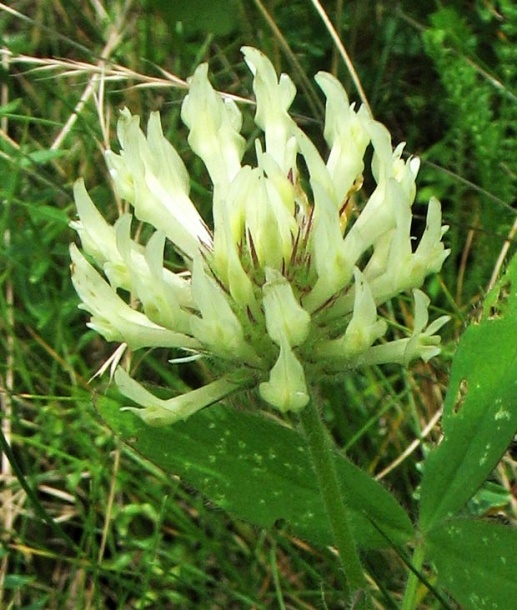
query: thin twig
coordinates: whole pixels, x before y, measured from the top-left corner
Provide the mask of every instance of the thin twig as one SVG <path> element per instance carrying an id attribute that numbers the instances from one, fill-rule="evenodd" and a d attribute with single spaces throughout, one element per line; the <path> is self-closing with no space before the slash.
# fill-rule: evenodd
<path id="1" fill-rule="evenodd" d="M 100 566 L 104 557 L 112 514 L 115 497 L 117 478 L 119 470 L 121 450 L 121 443 L 119 442 L 114 452 L 114 457 L 113 468 L 108 498 L 104 518 L 104 522 L 99 550 L 97 558 L 97 564 Z M 95 597 L 94 594 L 95 593 L 96 579 L 91 579 L 89 589 L 86 594 L 87 602 L 85 606 L 85 610 L 89 610 Z"/>
<path id="2" fill-rule="evenodd" d="M 111 27 L 107 37 L 107 41 L 101 53 L 101 58 L 97 64 L 100 70 L 100 75 L 96 74 L 92 75 L 79 101 L 59 134 L 51 145 L 50 150 L 56 150 L 60 148 L 62 143 L 71 130 L 86 103 L 94 94 L 98 87 L 103 75 L 106 61 L 116 48 L 122 39 L 122 35 L 125 18 L 132 4 L 132 0 L 127 0 L 125 4 L 124 9 L 116 23 Z"/>
<path id="3" fill-rule="evenodd" d="M 517 232 L 517 217 L 514 222 L 502 247 L 494 268 L 489 282 L 487 288 L 488 292 L 495 284 L 499 275 L 500 271 L 509 249 L 512 242 Z"/>
<path id="4" fill-rule="evenodd" d="M 462 296 L 464 279 L 467 267 L 467 263 L 472 247 L 474 236 L 478 230 L 476 226 L 469 229 L 462 252 L 458 271 L 456 291 L 455 301 L 458 307 L 461 307 Z"/>
<path id="5" fill-rule="evenodd" d="M 26 73 L 45 72 L 55 73 L 48 78 L 79 76 L 84 75 L 89 77 L 95 75 L 102 76 L 105 82 L 116 82 L 139 81 L 134 85 L 128 86 L 127 90 L 147 88 L 168 88 L 188 90 L 190 85 L 186 81 L 164 70 L 160 70 L 164 78 L 143 74 L 107 60 L 103 60 L 103 65 L 71 60 L 66 60 L 55 58 L 42 58 L 26 55 L 16 55 L 5 49 L 0 49 L 0 55 L 8 55 L 12 64 L 18 63 L 36 66 L 26 71 Z M 231 99 L 236 102 L 248 105 L 255 105 L 255 101 L 238 95 L 219 91 L 219 95 L 226 99 Z"/>
<path id="6" fill-rule="evenodd" d="M 1 429 L 7 443 L 11 446 L 12 428 L 12 403 L 11 398 L 14 388 L 14 289 L 10 274 L 10 264 L 5 271 L 6 277 L 5 287 L 6 317 L 5 323 L 7 328 L 5 374 L 5 383 L 0 378 L 0 405 Z M 9 536 L 13 530 L 14 518 L 13 492 L 10 483 L 12 479 L 12 469 L 7 455 L 2 452 L 1 467 L 1 479 L 4 486 L 1 494 L 3 509 L 4 530 Z M 8 569 L 9 554 L 5 553 L 0 566 L 0 608 L 3 604 L 3 598 L 4 584 Z M 0 89 L 0 104 L 5 107 L 9 99 L 9 92 L 5 79 Z M 11 242 L 11 232 L 8 224 L 3 236 L 5 250 L 9 250 Z M 3 115 L 0 123 L 1 131 L 7 135 L 8 127 L 8 117 Z M 9 62 L 7 57 L 2 57 L 2 67 L 7 73 L 9 68 Z M 8 203 L 4 201 L 3 205 L 7 207 Z"/>
<path id="7" fill-rule="evenodd" d="M 294 68 L 300 79 L 302 87 L 306 95 L 308 103 L 312 112 L 313 118 L 321 120 L 324 115 L 324 108 L 322 103 L 316 94 L 313 85 L 307 76 L 296 55 L 292 50 L 288 42 L 263 3 L 259 0 L 253 0 L 261 13 Z"/>
<path id="8" fill-rule="evenodd" d="M 375 476 L 375 480 L 380 480 L 401 464 L 404 461 L 420 446 L 422 442 L 433 429 L 440 418 L 442 414 L 442 409 L 439 409 L 433 416 L 422 432 L 419 438 L 414 440 L 406 449 L 403 453 L 396 458 L 391 464 Z"/>
<path id="9" fill-rule="evenodd" d="M 364 106 L 367 110 L 369 114 L 373 117 L 372 111 L 358 75 L 345 47 L 327 14 L 318 0 L 310 0 L 317 11 L 329 33 L 351 76 L 360 98 Z"/>

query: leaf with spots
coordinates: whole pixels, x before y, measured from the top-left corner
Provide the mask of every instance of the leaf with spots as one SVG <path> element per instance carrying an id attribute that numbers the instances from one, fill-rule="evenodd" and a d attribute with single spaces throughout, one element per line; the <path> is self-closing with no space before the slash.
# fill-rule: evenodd
<path id="1" fill-rule="evenodd" d="M 187 420 L 169 427 L 157 428 L 150 427 L 132 414 L 120 411 L 121 404 L 116 400 L 105 397 L 98 400 L 97 406 L 103 418 L 119 437 L 140 454 L 172 475 L 178 475 L 188 485 L 198 490 L 212 503 L 237 517 L 269 530 L 279 522 L 286 522 L 293 534 L 318 545 L 332 544 L 333 538 L 312 472 L 312 468 L 305 441 L 299 433 L 263 416 L 244 412 L 220 405 L 213 406 L 198 413 Z M 390 493 L 368 475 L 336 453 L 338 472 L 345 491 L 351 513 L 351 522 L 358 545 L 364 548 L 379 548 L 388 546 L 386 537 L 396 544 L 404 544 L 414 535 L 411 520 Z"/>
<path id="2" fill-rule="evenodd" d="M 517 530 L 491 522 L 466 519 L 452 519 L 439 525 L 428 532 L 426 544 L 428 554 L 437 567 L 439 584 L 451 593 L 465 610 L 509 610 L 516 607 L 517 595 Z"/>
<path id="3" fill-rule="evenodd" d="M 420 526 L 424 532 L 442 520 L 455 514 L 462 509 L 491 473 L 508 447 L 517 431 L 517 258 L 514 258 L 507 272 L 485 301 L 485 314 L 481 321 L 472 323 L 462 337 L 453 360 L 449 390 L 446 396 L 442 423 L 444 438 L 438 448 L 431 452 L 425 463 L 421 492 Z"/>

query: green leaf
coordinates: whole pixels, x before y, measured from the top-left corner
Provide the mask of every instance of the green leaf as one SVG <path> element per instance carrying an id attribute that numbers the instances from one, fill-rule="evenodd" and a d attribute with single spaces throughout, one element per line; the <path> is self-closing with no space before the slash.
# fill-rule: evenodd
<path id="1" fill-rule="evenodd" d="M 478 491 L 469 502 L 468 507 L 469 515 L 482 517 L 487 514 L 492 514 L 497 511 L 511 506 L 512 498 L 512 493 L 507 489 L 501 485 L 491 481 L 487 481 Z"/>
<path id="2" fill-rule="evenodd" d="M 69 152 L 65 150 L 41 150 L 33 151 L 27 154 L 26 159 L 22 159 L 22 166 L 30 165 L 32 163 L 39 165 L 42 165 L 46 163 L 55 159 L 63 157 L 69 154 Z M 29 159 L 31 163 L 27 163 Z"/>
<path id="3" fill-rule="evenodd" d="M 514 258 L 505 276 L 494 291 L 487 297 L 486 316 L 481 322 L 471 324 L 462 338 L 453 361 L 450 384 L 445 403 L 442 423 L 444 439 L 437 449 L 431 452 L 425 463 L 421 492 L 420 526 L 423 531 L 430 529 L 434 524 L 457 513 L 477 491 L 497 464 L 517 431 L 517 258 Z"/>
<path id="4" fill-rule="evenodd" d="M 43 204 L 34 203 L 27 207 L 29 213 L 32 219 L 36 222 L 46 222 L 48 221 L 58 223 L 66 227 L 69 223 L 69 218 L 67 214 L 63 209 Z"/>
<path id="5" fill-rule="evenodd" d="M 509 610 L 515 607 L 517 596 L 517 530 L 501 525 L 489 522 L 466 519 L 453 519 L 440 525 L 428 532 L 426 542 L 427 550 L 437 569 L 439 584 L 452 594 L 465 610 Z"/>
<path id="6" fill-rule="evenodd" d="M 22 101 L 21 98 L 19 98 L 12 100 L 4 105 L 0 105 L 0 116 L 3 116 L 8 115 L 16 111 L 20 106 Z"/>
<path id="7" fill-rule="evenodd" d="M 168 473 L 180 476 L 185 483 L 197 489 L 212 503 L 238 517 L 261 527 L 271 529 L 277 522 L 284 521 L 289 523 L 294 534 L 315 544 L 323 545 L 332 544 L 332 535 L 312 472 L 312 467 L 304 439 L 299 433 L 263 416 L 240 411 L 220 405 L 209 407 L 185 421 L 169 427 L 157 428 L 149 427 L 132 414 L 121 412 L 119 401 L 104 397 L 99 400 L 97 407 L 109 426 L 132 448 Z M 367 548 L 387 547 L 387 541 L 372 524 L 372 520 L 394 544 L 403 544 L 413 536 L 412 522 L 397 502 L 381 485 L 341 456 L 336 456 L 339 475 L 344 487 L 349 507 L 352 513 L 351 522 L 358 545 Z"/>

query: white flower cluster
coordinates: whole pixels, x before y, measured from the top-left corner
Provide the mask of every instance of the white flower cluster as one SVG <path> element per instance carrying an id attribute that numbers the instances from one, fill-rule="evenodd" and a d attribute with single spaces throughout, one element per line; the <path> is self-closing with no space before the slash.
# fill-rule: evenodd
<path id="1" fill-rule="evenodd" d="M 427 275 L 439 271 L 448 253 L 441 240 L 446 228 L 442 226 L 440 204 L 435 198 L 429 202 L 426 227 L 416 249 L 412 249 L 410 231 L 419 159 L 402 160 L 402 144 L 393 151 L 389 132 L 362 108 L 356 111 L 339 82 L 327 72 L 315 77 L 326 98 L 324 137 L 330 150 L 326 161 L 288 113 L 296 89 L 288 75 L 277 76 L 271 62 L 257 49 L 244 47 L 244 58 L 252 73 L 256 104 L 255 122 L 265 136 L 255 142 L 256 166 L 241 165 L 246 143 L 240 133 L 242 118 L 236 103 L 216 93 L 207 79 L 207 64 L 201 65 L 190 79 L 190 90 L 183 103 L 181 117 L 189 129 L 188 143 L 205 164 L 213 186 L 213 231 L 207 227 L 189 196 L 190 177 L 177 151 L 163 136 L 159 114 L 152 113 L 144 136 L 137 117 L 124 110 L 117 126 L 121 153 L 105 153 L 117 194 L 131 204 L 136 218 L 156 229 L 144 247 L 131 238 L 132 215 L 122 215 L 112 227 L 102 218 L 79 179 L 74 190 L 79 220 L 72 223 L 81 238 L 82 247 L 103 275 L 72 244 L 73 282 L 84 307 L 92 315 L 89 325 L 110 341 L 125 342 L 130 348 L 165 347 L 212 358 L 221 372 L 218 380 L 184 395 L 165 400 L 156 398 L 119 367 L 114 378 L 122 393 L 143 407 L 131 408 L 150 424 L 159 425 L 175 422 L 241 388 L 256 386 L 264 400 L 282 411 L 302 409 L 309 400 L 309 386 L 323 376 L 366 365 L 394 362 L 404 364 L 415 358 L 429 359 L 439 352 L 440 339 L 435 333 L 448 319 L 443 316 L 427 327 L 429 299 L 418 289 Z M 378 315 L 378 307 L 399 293 L 413 288 L 415 304 L 414 329 L 408 338 L 386 341 L 387 322 Z M 359 214 L 354 203 L 362 184 L 365 152 L 370 143 L 373 149 L 372 172 L 376 185 Z M 175 274 L 163 261 L 166 240 L 171 242 L 184 261 L 185 270 Z"/>

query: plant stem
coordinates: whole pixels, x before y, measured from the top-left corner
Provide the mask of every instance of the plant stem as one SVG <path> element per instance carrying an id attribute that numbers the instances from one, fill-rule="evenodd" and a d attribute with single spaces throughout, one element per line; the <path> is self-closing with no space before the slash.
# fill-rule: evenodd
<path id="1" fill-rule="evenodd" d="M 401 610 L 414 610 L 416 601 L 417 590 L 419 579 L 416 573 L 412 571 L 410 571 L 406 585 Z M 423 545 L 420 544 L 415 547 L 412 564 L 418 573 L 421 569 L 425 558 Z"/>
<path id="2" fill-rule="evenodd" d="M 352 600 L 366 595 L 366 581 L 349 522 L 348 509 L 342 488 L 339 483 L 336 467 L 335 454 L 335 449 L 314 400 L 311 400 L 307 406 L 302 410 L 300 416 L 301 422 L 309 447 L 316 478 L 331 527 L 346 581 L 346 594 Z M 370 608 L 369 601 L 365 598 L 363 605 L 354 605 L 355 608 Z"/>

